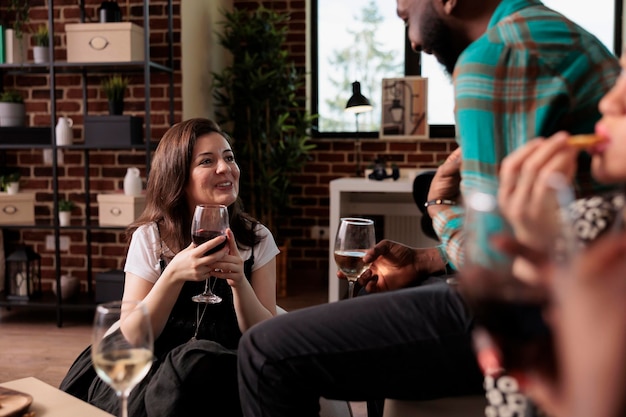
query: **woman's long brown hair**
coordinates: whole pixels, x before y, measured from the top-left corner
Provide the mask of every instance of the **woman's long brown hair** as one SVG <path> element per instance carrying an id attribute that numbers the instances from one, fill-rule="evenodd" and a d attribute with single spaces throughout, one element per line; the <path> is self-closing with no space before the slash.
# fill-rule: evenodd
<path id="1" fill-rule="evenodd" d="M 192 208 L 189 207 L 185 190 L 189 181 L 194 147 L 198 138 L 211 133 L 216 133 L 222 136 L 231 144 L 230 138 L 214 121 L 202 118 L 195 118 L 173 125 L 163 136 L 155 152 L 146 189 L 146 206 L 139 218 L 125 229 L 128 243 L 133 233 L 139 226 L 155 222 L 158 226 L 161 239 L 175 254 L 186 247 L 192 242 L 190 233 Z M 231 228 L 239 246 L 252 247 L 262 239 L 253 231 L 257 221 L 242 210 L 242 202 L 238 199 L 228 208 Z"/>

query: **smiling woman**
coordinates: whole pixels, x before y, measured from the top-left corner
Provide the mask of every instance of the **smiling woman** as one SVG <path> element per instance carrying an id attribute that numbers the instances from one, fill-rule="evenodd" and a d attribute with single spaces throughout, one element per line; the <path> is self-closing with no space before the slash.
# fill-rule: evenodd
<path id="1" fill-rule="evenodd" d="M 227 135 L 212 120 L 196 118 L 175 124 L 162 137 L 154 155 L 146 189 L 146 206 L 142 214 L 127 230 L 130 239 L 126 256 L 123 300 L 142 300 L 147 308 L 155 337 L 155 359 L 150 372 L 142 382 L 133 389 L 133 395 L 129 399 L 129 415 L 193 415 L 206 412 L 208 407 L 217 415 L 237 416 L 241 414 L 238 398 L 236 355 L 239 339 L 250 327 L 276 314 L 276 256 L 279 251 L 268 229 L 243 211 L 238 195 L 240 171 Z M 118 406 L 114 394 L 92 373 L 87 349 L 79 358 L 61 385 L 62 389 L 110 412 L 116 412 Z M 196 206 L 201 204 L 222 204 L 228 213 L 229 223 L 218 228 L 226 234 L 204 241 L 192 242 L 192 215 Z M 192 301 L 192 296 L 203 292 L 208 277 L 214 277 L 210 289 L 223 300 L 218 304 L 202 304 Z M 135 329 L 130 325 L 122 327 L 124 333 L 132 336 Z M 207 231 L 217 230 L 206 225 Z"/>

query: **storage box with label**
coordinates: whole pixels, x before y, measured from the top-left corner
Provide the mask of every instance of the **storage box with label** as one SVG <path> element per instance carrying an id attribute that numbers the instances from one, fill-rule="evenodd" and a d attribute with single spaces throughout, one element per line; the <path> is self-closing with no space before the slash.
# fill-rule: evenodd
<path id="1" fill-rule="evenodd" d="M 129 22 L 116 22 L 114 23 L 90 23 L 66 24 L 65 28 L 67 36 L 67 62 L 118 62 L 143 61 L 145 56 L 144 49 L 144 28 Z"/>
<path id="2" fill-rule="evenodd" d="M 110 115 L 106 116 L 85 116 L 84 121 L 84 125 L 85 147 L 92 148 L 104 148 L 127 147 L 143 144 L 143 119 L 140 117 L 124 115 Z"/>
<path id="3" fill-rule="evenodd" d="M 133 222 L 143 211 L 145 204 L 145 195 L 135 196 L 131 196 L 120 193 L 112 193 L 110 194 L 98 194 L 97 198 L 99 209 L 99 226 L 126 226 Z"/>
<path id="4" fill-rule="evenodd" d="M 102 272 L 95 274 L 95 299 L 96 303 L 101 303 L 121 300 L 122 298 L 124 286 L 124 272 L 121 270 L 110 270 L 108 271 Z"/>
<path id="5" fill-rule="evenodd" d="M 34 193 L 20 193 L 14 194 L 0 193 L 0 225 L 34 225 L 35 223 L 34 207 L 35 195 Z"/>

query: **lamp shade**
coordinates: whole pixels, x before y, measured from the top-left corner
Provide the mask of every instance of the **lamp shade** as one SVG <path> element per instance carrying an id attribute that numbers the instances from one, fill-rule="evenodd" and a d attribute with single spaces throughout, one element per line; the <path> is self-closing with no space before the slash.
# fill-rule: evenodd
<path id="1" fill-rule="evenodd" d="M 373 108 L 369 101 L 366 97 L 362 95 L 359 81 L 352 82 L 353 89 L 353 93 L 346 105 L 345 110 L 346 112 L 357 113 L 355 114 L 371 111 Z"/>

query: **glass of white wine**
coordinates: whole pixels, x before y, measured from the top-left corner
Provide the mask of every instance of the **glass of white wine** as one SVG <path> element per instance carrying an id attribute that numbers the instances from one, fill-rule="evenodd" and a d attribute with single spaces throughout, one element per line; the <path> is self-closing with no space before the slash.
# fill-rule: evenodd
<path id="1" fill-rule="evenodd" d="M 338 268 L 346 275 L 349 287 L 348 292 L 348 298 L 353 298 L 354 284 L 359 277 L 370 265 L 363 262 L 363 257 L 368 249 L 372 248 L 375 244 L 375 232 L 373 220 L 362 218 L 349 217 L 341 219 L 336 235 L 334 249 L 334 258 Z"/>
<path id="2" fill-rule="evenodd" d="M 92 336 L 92 357 L 93 365 L 99 377 L 106 383 L 113 388 L 121 401 L 120 412 L 120 417 L 128 417 L 127 404 L 128 397 L 133 388 L 146 376 L 151 366 L 153 358 L 153 333 L 147 310 L 144 304 L 138 301 L 116 301 L 109 303 L 101 304 L 96 307 Z"/>

